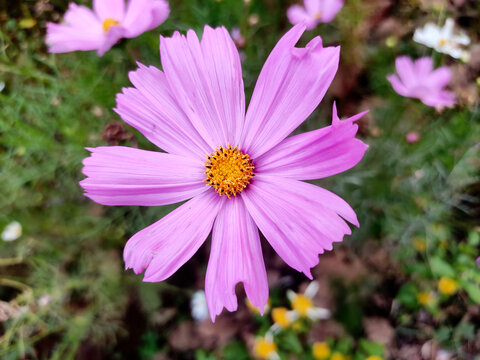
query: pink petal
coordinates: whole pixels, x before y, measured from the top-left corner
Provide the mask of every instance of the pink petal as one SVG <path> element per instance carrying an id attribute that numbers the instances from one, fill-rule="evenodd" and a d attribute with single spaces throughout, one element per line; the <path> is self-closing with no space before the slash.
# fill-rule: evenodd
<path id="1" fill-rule="evenodd" d="M 65 15 L 65 20 L 66 24 L 60 24 L 48 23 L 47 27 L 46 42 L 49 47 L 49 51 L 55 53 L 59 53 L 75 51 L 84 51 L 95 50 L 101 47 L 104 40 L 104 36 L 101 22 L 91 10 L 83 6 L 81 6 L 71 3 Z"/>
<path id="2" fill-rule="evenodd" d="M 130 0 L 127 9 L 124 21 L 123 20 L 122 25 L 126 30 L 126 37 L 131 38 L 135 37 L 158 26 L 166 20 L 170 11 L 168 3 L 166 0 Z"/>
<path id="3" fill-rule="evenodd" d="M 189 30 L 186 37 L 176 32 L 172 38 L 161 38 L 160 50 L 163 68 L 171 90 L 175 98 L 185 111 L 192 123 L 205 140 L 213 149 L 220 145 L 237 145 L 243 122 L 245 104 L 241 65 L 238 52 L 227 30 L 223 27 L 214 29 L 205 26 L 201 43 L 193 30 Z"/>
<path id="4" fill-rule="evenodd" d="M 321 20 L 325 23 L 332 21 L 337 14 L 342 8 L 344 4 L 343 5 L 343 1 L 339 0 L 326 0 L 322 2 L 322 7 L 320 11 L 322 15 Z"/>
<path id="5" fill-rule="evenodd" d="M 127 268 L 132 268 L 137 274 L 146 269 L 144 281 L 155 282 L 164 280 L 174 273 L 187 261 L 192 257 L 205 240 L 212 228 L 214 220 L 222 206 L 225 199 L 220 197 L 213 191 L 208 191 L 195 197 L 179 207 L 155 223 L 135 234 L 127 243 L 124 250 L 124 260 Z"/>
<path id="6" fill-rule="evenodd" d="M 123 20 L 125 12 L 125 0 L 93 0 L 93 8 L 95 12 L 101 20 L 112 19 L 120 22 Z"/>
<path id="7" fill-rule="evenodd" d="M 429 57 L 423 57 L 419 59 L 417 59 L 414 63 L 414 70 L 416 74 L 422 78 L 423 78 L 427 76 L 432 72 L 433 68 L 433 60 Z"/>
<path id="8" fill-rule="evenodd" d="M 207 154 L 211 153 L 211 149 L 203 140 L 192 125 L 181 108 L 173 97 L 163 72 L 152 66 L 148 67 L 139 64 L 139 69 L 129 73 L 129 77 L 135 88 L 124 88 L 123 93 L 117 94 L 117 106 L 114 110 L 121 116 L 123 120 L 140 131 L 150 141 L 167 152 L 194 158 L 204 162 Z"/>
<path id="9" fill-rule="evenodd" d="M 301 180 L 309 180 L 327 177 L 346 171 L 356 165 L 362 158 L 368 146 L 360 140 L 355 138 L 358 128 L 354 122 L 363 116 L 366 112 L 357 115 L 343 121 L 338 120 L 335 104 L 334 106 L 333 124 L 327 127 L 287 138 L 274 148 L 255 160 L 255 165 L 258 174 L 276 175 Z"/>
<path id="10" fill-rule="evenodd" d="M 442 89 L 450 83 L 451 77 L 451 72 L 449 68 L 444 66 L 445 67 L 440 67 L 428 74 L 428 78 L 426 79 L 429 86 L 433 88 L 433 89 L 440 90 Z"/>
<path id="11" fill-rule="evenodd" d="M 123 37 L 124 37 L 124 33 L 125 31 L 123 27 L 119 27 L 115 26 L 111 28 L 110 28 L 108 32 L 104 35 L 104 40 L 102 44 L 100 46 L 97 51 L 97 56 L 102 56 L 109 50 Z"/>
<path id="12" fill-rule="evenodd" d="M 304 0 L 304 3 L 306 11 L 312 16 L 318 13 L 322 10 L 322 6 L 324 2 L 324 0 Z"/>
<path id="13" fill-rule="evenodd" d="M 257 81 L 246 116 L 242 145 L 248 154 L 255 159 L 279 143 L 310 115 L 320 102 L 334 77 L 338 67 L 339 57 L 339 47 L 333 47 L 323 48 L 320 37 L 315 38 L 307 44 L 306 48 L 296 48 L 295 45 L 306 28 L 302 25 L 296 25 L 279 41 L 268 58 Z"/>
<path id="14" fill-rule="evenodd" d="M 391 84 L 394 90 L 400 95 L 407 97 L 411 96 L 412 94 L 411 90 L 406 87 L 402 82 L 398 76 L 394 74 L 390 74 L 392 75 L 387 76 L 387 79 Z"/>
<path id="15" fill-rule="evenodd" d="M 358 222 L 354 212 L 346 202 L 334 194 L 314 185 L 294 180 L 263 175 L 259 175 L 241 195 L 250 214 L 261 231 L 274 249 L 288 265 L 311 278 L 310 269 L 318 263 L 318 255 L 327 250 L 331 250 L 333 242 L 342 241 L 344 235 L 352 232 L 341 216 L 357 226 Z"/>
<path id="16" fill-rule="evenodd" d="M 287 16 L 291 24 L 295 25 L 304 23 L 306 26 L 306 30 L 310 30 L 316 27 L 318 23 L 318 22 L 313 19 L 305 10 L 304 8 L 298 5 L 292 5 L 287 11 Z"/>
<path id="17" fill-rule="evenodd" d="M 419 99 L 424 103 L 429 106 L 436 107 L 453 107 L 456 103 L 456 99 L 455 94 L 449 91 L 442 90 L 444 91 L 440 91 L 433 93 L 427 94 Z"/>
<path id="18" fill-rule="evenodd" d="M 223 307 L 230 311 L 235 311 L 237 307 L 237 298 L 235 294 L 235 285 L 242 281 L 247 295 L 253 305 L 263 310 L 268 300 L 268 285 L 265 267 L 262 255 L 262 251 L 257 227 L 247 211 L 243 201 L 240 197 L 235 197 L 227 201 L 217 217 L 213 230 L 211 251 L 207 270 L 205 287 L 207 302 L 212 320 L 222 312 Z"/>
<path id="19" fill-rule="evenodd" d="M 84 166 L 83 173 L 88 177 L 79 183 L 86 191 L 85 195 L 96 202 L 105 205 L 124 205 L 157 206 L 175 203 L 189 199 L 207 190 L 204 180 L 205 176 L 202 164 L 190 158 L 164 153 L 148 151 L 125 147 L 113 146 L 105 147 L 90 148 L 91 155 L 83 161 Z"/>
<path id="20" fill-rule="evenodd" d="M 408 88 L 417 84 L 418 80 L 415 71 L 413 61 L 409 57 L 405 56 L 397 57 L 395 63 L 396 67 L 396 70 L 402 83 Z"/>

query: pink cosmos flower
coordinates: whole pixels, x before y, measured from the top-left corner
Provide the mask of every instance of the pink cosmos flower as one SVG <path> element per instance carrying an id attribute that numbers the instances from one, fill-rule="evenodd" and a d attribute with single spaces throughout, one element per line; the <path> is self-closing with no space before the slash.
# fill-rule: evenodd
<path id="1" fill-rule="evenodd" d="M 402 96 L 420 99 L 426 105 L 434 107 L 452 107 L 456 102 L 454 93 L 443 89 L 450 82 L 451 76 L 451 70 L 447 67 L 440 67 L 433 71 L 433 62 L 431 58 L 425 57 L 412 61 L 412 59 L 406 56 L 402 56 L 397 58 L 395 63 L 397 74 L 390 74 L 387 78 L 396 92 Z"/>
<path id="2" fill-rule="evenodd" d="M 368 146 L 354 137 L 359 127 L 354 123 L 363 113 L 340 122 L 334 105 L 332 125 L 316 130 L 287 138 L 315 109 L 325 94 L 338 68 L 339 47 L 322 47 L 321 37 L 316 37 L 303 48 L 294 47 L 306 28 L 302 24 L 293 28 L 278 42 L 263 67 L 246 113 L 242 71 L 238 52 L 226 28 L 205 27 L 202 40 L 190 29 L 185 37 L 177 32 L 170 38 L 160 38 L 160 50 L 163 70 L 139 64 L 139 69 L 128 74 L 134 87 L 124 89 L 117 97 L 116 111 L 123 120 L 140 131 L 153 143 L 166 152 L 154 152 L 119 146 L 90 148 L 91 155 L 84 160 L 83 172 L 88 177 L 80 182 L 88 197 L 103 205 L 125 205 L 158 206 L 189 200 L 157 222 L 138 232 L 127 242 L 124 252 L 126 267 L 137 273 L 145 272 L 144 281 L 157 282 L 169 277 L 191 258 L 212 231 L 212 242 L 205 287 L 207 303 L 213 320 L 225 307 L 231 312 L 237 308 L 235 285 L 242 281 L 251 304 L 263 310 L 268 298 L 268 286 L 258 228 L 288 265 L 312 278 L 310 269 L 318 263 L 318 256 L 352 231 L 343 219 L 358 226 L 356 215 L 349 205 L 338 196 L 320 187 L 301 181 L 327 177 L 345 171 L 359 162 Z"/>
<path id="3" fill-rule="evenodd" d="M 287 11 L 287 16 L 290 22 L 295 25 L 296 24 L 305 23 L 308 30 L 314 29 L 319 23 L 327 23 L 333 20 L 333 19 L 343 6 L 343 0 L 304 0 L 304 7 L 297 5 L 291 6 Z"/>
<path id="4" fill-rule="evenodd" d="M 405 137 L 407 142 L 410 143 L 415 143 L 419 141 L 420 140 L 420 136 L 418 132 L 413 131 L 408 133 L 407 133 Z"/>
<path id="5" fill-rule="evenodd" d="M 101 56 L 107 51 L 121 38 L 133 38 L 158 26 L 166 20 L 169 14 L 169 8 L 167 0 L 130 0 L 125 7 L 125 0 L 93 0 L 93 11 L 84 6 L 71 3 L 64 17 L 65 24 L 47 23 L 47 29 L 46 42 L 49 46 L 49 51 L 55 53 L 79 51 L 97 50 L 97 54 Z"/>

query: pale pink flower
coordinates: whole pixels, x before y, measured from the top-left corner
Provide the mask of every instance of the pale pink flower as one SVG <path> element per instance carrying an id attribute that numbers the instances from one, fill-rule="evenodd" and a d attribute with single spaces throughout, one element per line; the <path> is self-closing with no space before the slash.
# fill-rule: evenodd
<path id="1" fill-rule="evenodd" d="M 440 67 L 434 70 L 433 67 L 433 60 L 429 57 L 424 57 L 414 61 L 405 55 L 397 58 L 395 63 L 397 74 L 390 74 L 387 78 L 396 92 L 405 97 L 415 98 L 419 99 L 426 105 L 434 107 L 451 107 L 456 103 L 455 96 L 453 93 L 444 89 L 450 81 L 451 77 L 451 70 L 447 67 Z"/>
<path id="2" fill-rule="evenodd" d="M 124 252 L 126 267 L 137 273 L 145 272 L 144 281 L 155 282 L 167 279 L 192 257 L 212 231 L 212 241 L 205 288 L 207 302 L 212 320 L 226 307 L 230 312 L 237 309 L 235 285 L 242 281 L 248 297 L 254 306 L 264 310 L 268 297 L 268 286 L 258 227 L 272 247 L 288 265 L 312 278 L 310 269 L 318 263 L 318 256 L 351 231 L 344 219 L 358 226 L 357 217 L 349 205 L 338 196 L 320 187 L 301 181 L 327 177 L 349 169 L 359 162 L 368 146 L 355 137 L 358 127 L 355 123 L 364 113 L 340 122 L 334 105 L 332 125 L 317 130 L 286 138 L 316 109 L 338 70 L 339 47 L 323 47 L 321 37 L 316 37 L 303 48 L 294 47 L 306 28 L 302 24 L 290 30 L 276 45 L 261 71 L 246 114 L 242 71 L 238 52 L 226 28 L 205 27 L 202 40 L 190 29 L 185 37 L 177 32 L 170 38 L 160 38 L 160 50 L 163 71 L 141 65 L 129 75 L 134 88 L 126 88 L 117 97 L 117 112 L 123 120 L 134 127 L 165 152 L 156 152 L 118 146 L 91 148 L 91 156 L 85 159 L 83 171 L 87 178 L 81 182 L 86 196 L 99 203 L 109 205 L 161 206 L 191 199 L 160 220 L 137 233 L 127 242 Z"/>
<path id="3" fill-rule="evenodd" d="M 413 131 L 408 133 L 407 133 L 405 138 L 408 143 L 415 143 L 419 141 L 420 140 L 420 136 L 418 132 Z"/>
<path id="4" fill-rule="evenodd" d="M 304 23 L 308 30 L 314 29 L 319 23 L 327 23 L 333 20 L 336 15 L 343 7 L 343 0 L 304 0 L 304 7 L 297 5 L 292 5 L 287 11 L 287 16 L 290 22 L 295 25 L 296 24 Z"/>
<path id="5" fill-rule="evenodd" d="M 158 26 L 166 20 L 169 14 L 169 8 L 167 0 L 129 0 L 126 6 L 124 0 L 93 0 L 93 11 L 86 7 L 71 2 L 65 15 L 63 24 L 47 23 L 47 29 L 46 42 L 49 47 L 49 51 L 55 53 L 61 53 L 75 51 L 97 50 L 97 54 L 101 56 L 113 46 L 120 38 L 133 38 Z"/>

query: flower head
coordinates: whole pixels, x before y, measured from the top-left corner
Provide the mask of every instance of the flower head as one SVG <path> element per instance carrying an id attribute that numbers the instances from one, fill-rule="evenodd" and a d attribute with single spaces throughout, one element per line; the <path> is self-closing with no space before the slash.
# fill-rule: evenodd
<path id="1" fill-rule="evenodd" d="M 408 132 L 405 137 L 406 141 L 411 144 L 416 143 L 420 140 L 420 135 L 418 132 L 414 131 L 410 132 Z M 425 250 L 421 250 L 422 246 L 420 239 L 415 239 L 413 242 L 414 247 L 419 251 L 423 251 Z M 426 248 L 426 244 L 423 240 L 424 246 L 422 247 Z"/>
<path id="2" fill-rule="evenodd" d="M 358 226 L 356 215 L 345 201 L 327 190 L 302 181 L 325 177 L 345 171 L 359 162 L 368 146 L 355 137 L 358 127 L 355 123 L 364 113 L 342 121 L 338 118 L 335 105 L 332 125 L 303 134 L 286 137 L 311 114 L 323 97 L 335 74 L 339 59 L 339 48 L 323 47 L 320 37 L 316 37 L 304 48 L 294 47 L 306 28 L 300 25 L 290 30 L 276 45 L 263 67 L 246 113 L 242 74 L 238 52 L 226 28 L 205 27 L 202 40 L 191 30 L 184 36 L 177 32 L 170 38 L 161 37 L 160 48 L 163 71 L 142 65 L 129 76 L 135 88 L 126 88 L 117 97 L 117 113 L 165 152 L 155 152 L 117 146 L 88 149 L 92 154 L 84 160 L 83 172 L 88 177 L 81 182 L 86 196 L 103 205 L 127 205 L 158 206 L 189 200 L 160 220 L 137 233 L 127 242 L 124 252 L 126 267 L 137 273 L 145 272 L 144 281 L 156 282 L 165 280 L 191 258 L 212 231 L 211 251 L 206 276 L 205 293 L 212 320 L 225 308 L 231 312 L 237 309 L 236 284 L 242 282 L 252 304 L 263 311 L 268 298 L 268 285 L 258 229 L 288 265 L 312 278 L 310 269 L 318 263 L 318 256 L 351 231 L 344 219 Z"/>
<path id="3" fill-rule="evenodd" d="M 8 241 L 6 242 L 17 240 L 22 234 L 22 228 L 21 224 L 17 221 L 13 221 L 6 226 L 1 234 L 1 237 L 3 241 Z"/>
<path id="4" fill-rule="evenodd" d="M 273 340 L 273 336 L 268 332 L 264 337 L 256 337 L 253 351 L 256 358 L 268 360 L 276 360 L 280 359 L 277 350 L 277 346 Z"/>
<path id="5" fill-rule="evenodd" d="M 272 314 L 271 312 L 272 319 L 274 323 L 272 327 L 275 329 L 273 330 L 279 330 L 288 328 L 298 317 L 298 315 L 293 311 L 289 311 L 287 308 L 283 307 L 277 307 L 272 309 Z"/>
<path id="6" fill-rule="evenodd" d="M 313 281 L 307 287 L 303 294 L 298 294 L 290 290 L 286 293 L 289 299 L 293 310 L 299 317 L 308 318 L 314 321 L 321 319 L 328 319 L 330 316 L 330 311 L 326 309 L 315 306 L 313 299 L 317 292 L 318 292 L 319 286 L 317 282 Z"/>
<path id="7" fill-rule="evenodd" d="M 97 54 L 101 56 L 107 51 L 121 38 L 133 38 L 158 26 L 165 21 L 169 14 L 169 8 L 167 0 L 130 0 L 125 7 L 125 0 L 93 0 L 93 11 L 84 6 L 71 3 L 64 17 L 65 24 L 47 23 L 47 29 L 46 42 L 49 46 L 49 51 L 55 53 L 79 51 L 97 50 Z"/>
<path id="8" fill-rule="evenodd" d="M 397 58 L 395 62 L 397 74 L 390 74 L 387 78 L 396 92 L 402 96 L 420 99 L 426 105 L 436 107 L 452 107 L 456 102 L 455 97 L 453 93 L 444 89 L 450 81 L 452 75 L 448 67 L 441 67 L 433 70 L 433 62 L 431 58 L 425 57 L 413 61 L 410 57 L 402 56 Z"/>
<path id="9" fill-rule="evenodd" d="M 426 306 L 430 306 L 434 303 L 435 299 L 435 295 L 431 292 L 421 292 L 417 294 L 417 300 L 419 304 Z"/>
<path id="10" fill-rule="evenodd" d="M 291 6 L 287 11 L 287 16 L 290 22 L 295 25 L 296 24 L 304 23 L 308 30 L 314 29 L 319 23 L 327 23 L 333 20 L 333 19 L 343 6 L 343 0 L 304 0 L 304 7 L 297 5 Z"/>
<path id="11" fill-rule="evenodd" d="M 416 42 L 434 49 L 438 52 L 447 54 L 455 58 L 461 58 L 466 55 L 466 51 L 462 47 L 470 44 L 470 38 L 465 34 L 462 33 L 454 34 L 454 19 L 448 18 L 442 28 L 432 23 L 428 23 L 422 28 L 415 31 L 413 39 Z"/>
<path id="12" fill-rule="evenodd" d="M 443 294 L 446 295 L 452 295 L 457 292 L 458 286 L 457 282 L 454 280 L 450 278 L 446 277 L 443 277 L 439 280 L 438 285 L 438 291 Z"/>
<path id="13" fill-rule="evenodd" d="M 315 342 L 312 347 L 312 351 L 313 357 L 317 360 L 321 360 L 328 359 L 331 353 L 331 350 L 329 346 L 326 342 Z"/>
<path id="14" fill-rule="evenodd" d="M 208 318 L 209 316 L 208 309 L 206 301 L 205 292 L 202 290 L 198 290 L 192 295 L 191 302 L 191 314 L 194 319 L 198 321 L 202 321 Z"/>

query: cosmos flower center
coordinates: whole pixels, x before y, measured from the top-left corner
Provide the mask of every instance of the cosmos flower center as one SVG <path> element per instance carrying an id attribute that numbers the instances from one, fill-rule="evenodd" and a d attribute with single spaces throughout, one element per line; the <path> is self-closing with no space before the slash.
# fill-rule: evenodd
<path id="1" fill-rule="evenodd" d="M 313 20 L 318 20 L 322 18 L 322 13 L 320 12 L 316 12 L 313 17 L 315 19 Z"/>
<path id="2" fill-rule="evenodd" d="M 103 27 L 103 31 L 105 34 L 109 31 L 112 26 L 116 26 L 120 24 L 119 21 L 115 20 L 111 18 L 108 18 L 104 20 L 102 25 Z"/>
<path id="3" fill-rule="evenodd" d="M 229 144 L 227 148 L 220 146 L 211 154 L 207 156 L 207 160 L 205 163 L 206 170 L 204 174 L 208 177 L 204 180 L 221 196 L 226 194 L 228 198 L 238 195 L 241 191 L 247 187 L 251 179 L 254 175 L 254 165 L 248 154 L 243 153 L 237 146 L 233 147 Z"/>
<path id="4" fill-rule="evenodd" d="M 439 42 L 439 46 L 445 46 L 447 44 L 447 40 L 445 39 L 440 39 Z"/>

